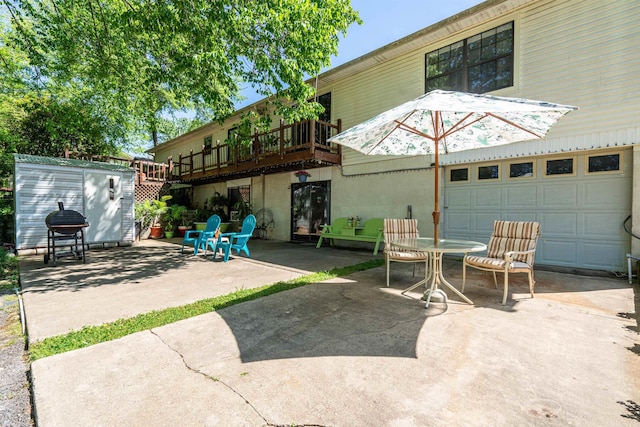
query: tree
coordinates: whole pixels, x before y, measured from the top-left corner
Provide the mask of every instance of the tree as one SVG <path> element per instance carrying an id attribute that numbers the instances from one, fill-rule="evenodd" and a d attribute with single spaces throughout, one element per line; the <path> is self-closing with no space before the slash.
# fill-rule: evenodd
<path id="1" fill-rule="evenodd" d="M 105 141 L 106 130 L 99 117 L 95 117 L 89 109 L 83 109 L 82 106 L 66 103 L 62 103 L 40 98 L 33 100 L 28 100 L 24 106 L 25 116 L 18 124 L 18 128 L 21 139 L 16 145 L 16 152 L 54 157 L 62 157 L 66 150 L 103 155 L 113 155 L 118 151 L 116 147 Z"/>
<path id="2" fill-rule="evenodd" d="M 70 0 L 41 1 L 31 0 L 2 0 L 16 35 L 13 40 L 27 55 L 42 84 L 79 87 L 95 109 L 118 119 L 130 132 L 148 130 L 157 144 L 162 115 L 183 109 L 195 110 L 200 118 L 223 120 L 234 112 L 234 103 L 239 100 L 240 85 L 249 84 L 267 98 L 271 95 L 275 113 L 291 120 L 316 117 L 321 108 L 318 104 L 305 102 L 313 95 L 313 88 L 304 82 L 330 64 L 330 56 L 337 54 L 338 34 L 345 33 L 350 24 L 361 21 L 347 0 L 181 0 L 148 2 L 140 0 L 89 0 L 81 2 Z"/>

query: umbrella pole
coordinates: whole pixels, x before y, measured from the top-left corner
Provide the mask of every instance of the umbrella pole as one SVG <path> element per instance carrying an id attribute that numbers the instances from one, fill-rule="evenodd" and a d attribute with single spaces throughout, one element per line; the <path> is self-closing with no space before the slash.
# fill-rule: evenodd
<path id="1" fill-rule="evenodd" d="M 440 217 L 439 206 L 439 155 L 440 115 L 439 111 L 435 111 L 434 129 L 435 161 L 435 176 L 434 180 L 435 184 L 434 201 L 434 210 L 432 214 L 434 226 L 434 242 L 437 247 L 438 241 L 438 229 Z"/>
<path id="2" fill-rule="evenodd" d="M 438 238 L 438 230 L 440 217 L 439 206 L 439 162 L 438 155 L 437 142 L 436 141 L 435 162 L 435 191 L 434 195 L 435 199 L 434 204 L 434 210 L 432 214 L 434 226 L 434 241 L 437 246 Z"/>

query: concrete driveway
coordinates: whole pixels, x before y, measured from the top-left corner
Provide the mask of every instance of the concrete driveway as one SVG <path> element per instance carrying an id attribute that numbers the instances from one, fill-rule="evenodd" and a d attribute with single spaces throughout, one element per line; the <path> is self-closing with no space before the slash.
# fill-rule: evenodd
<path id="1" fill-rule="evenodd" d="M 308 425 L 332 426 L 551 425 L 609 426 L 637 425 L 640 417 L 640 362 L 634 288 L 623 279 L 581 276 L 537 271 L 536 297 L 530 300 L 525 278 L 513 278 L 508 305 L 500 306 L 502 292 L 494 288 L 491 275 L 474 271 L 465 294 L 476 304 L 459 303 L 452 294 L 448 303 L 434 303 L 426 310 L 418 292 L 403 297 L 399 292 L 417 280 L 407 264 L 392 265 L 392 286 L 386 289 L 384 267 L 291 290 L 112 341 L 36 361 L 32 366 L 35 411 L 39 426 L 229 426 Z M 89 251 L 87 264 L 60 260 L 57 267 L 44 266 L 41 255 L 21 258 L 21 275 L 30 341 L 133 315 L 291 278 L 314 271 L 359 263 L 373 258 L 370 252 L 314 247 L 310 245 L 255 240 L 251 243 L 252 259 L 236 257 L 226 263 L 179 253 L 179 247 L 160 241 L 146 241 L 133 247 Z M 461 263 L 453 258 L 445 261 L 445 275 L 457 286 L 461 281 Z"/>

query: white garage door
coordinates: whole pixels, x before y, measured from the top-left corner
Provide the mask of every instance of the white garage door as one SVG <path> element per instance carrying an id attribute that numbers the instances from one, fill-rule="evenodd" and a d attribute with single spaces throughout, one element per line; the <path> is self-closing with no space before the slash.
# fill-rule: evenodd
<path id="1" fill-rule="evenodd" d="M 612 151 L 538 158 L 522 158 L 496 161 L 489 163 L 446 166 L 444 174 L 444 222 L 443 227 L 445 238 L 467 239 L 488 242 L 495 219 L 540 221 L 542 234 L 536 252 L 536 264 L 615 271 L 624 271 L 626 267 L 626 255 L 630 250 L 630 239 L 623 227 L 623 222 L 631 212 L 632 178 L 632 150 Z"/>

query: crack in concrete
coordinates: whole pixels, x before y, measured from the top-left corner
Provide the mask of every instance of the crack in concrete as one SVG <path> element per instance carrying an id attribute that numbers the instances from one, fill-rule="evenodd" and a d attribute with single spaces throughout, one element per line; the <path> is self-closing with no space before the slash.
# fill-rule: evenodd
<path id="1" fill-rule="evenodd" d="M 253 404 L 240 393 L 228 384 L 218 378 L 209 375 L 201 371 L 190 366 L 186 361 L 184 355 L 175 349 L 173 347 L 163 340 L 161 336 L 152 329 L 148 330 L 161 341 L 160 342 L 180 357 L 184 365 L 187 369 L 208 379 L 212 381 L 220 383 L 234 393 L 239 397 L 262 419 L 263 419 L 267 426 L 272 426 L 275 425 L 268 422 L 268 421 Z"/>

